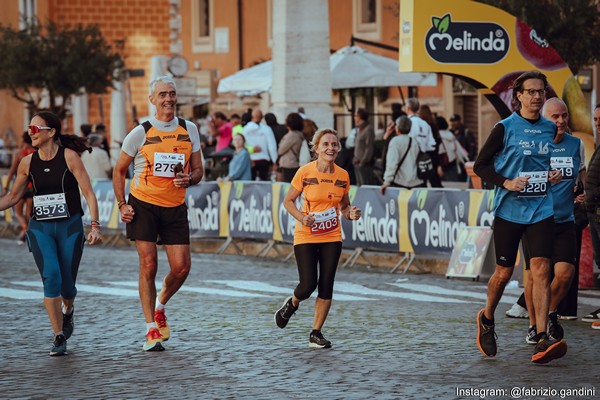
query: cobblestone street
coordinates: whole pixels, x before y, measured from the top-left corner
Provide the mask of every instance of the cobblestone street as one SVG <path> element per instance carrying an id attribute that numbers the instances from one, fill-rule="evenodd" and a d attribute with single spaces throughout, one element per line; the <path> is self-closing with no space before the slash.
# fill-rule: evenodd
<path id="1" fill-rule="evenodd" d="M 192 272 L 183 288 L 166 307 L 172 334 L 163 353 L 142 352 L 144 323 L 137 293 L 137 254 L 133 248 L 123 249 L 86 247 L 78 279 L 74 336 L 68 341 L 68 357 L 48 357 L 52 332 L 42 303 L 42 286 L 31 255 L 25 246 L 16 246 L 12 240 L 0 239 L 0 296 L 4 302 L 5 340 L 0 349 L 0 398 L 59 398 L 268 399 L 330 399 L 468 398 L 457 394 L 457 388 L 506 389 L 506 398 L 511 387 L 538 387 L 564 389 L 598 386 L 600 332 L 590 329 L 590 323 L 563 321 L 570 350 L 564 358 L 543 366 L 530 363 L 533 347 L 524 343 L 527 321 L 504 318 L 504 313 L 520 293 L 518 289 L 507 291 L 496 316 L 499 350 L 495 359 L 483 359 L 475 343 L 475 314 L 485 303 L 485 284 L 430 275 L 406 275 L 346 269 L 338 271 L 332 309 L 322 332 L 333 343 L 333 349 L 309 349 L 308 338 L 312 323 L 312 299 L 303 303 L 284 331 L 276 328 L 272 315 L 296 285 L 297 276 L 294 262 L 282 263 L 250 257 L 193 254 Z M 600 307 L 600 295 L 596 292 L 581 292 L 579 316 Z M 167 269 L 166 257 L 160 253 L 159 281 Z M 544 395 L 530 397 L 524 395 L 520 398 L 552 398 Z M 600 396 L 600 386 L 592 393 Z"/>

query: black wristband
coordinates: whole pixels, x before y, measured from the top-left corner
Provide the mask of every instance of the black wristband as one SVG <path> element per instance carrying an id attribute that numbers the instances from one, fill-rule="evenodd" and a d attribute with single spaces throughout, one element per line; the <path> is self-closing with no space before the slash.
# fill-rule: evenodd
<path id="1" fill-rule="evenodd" d="M 191 176 L 189 176 L 189 186 L 192 186 L 193 184 L 193 180 Z"/>

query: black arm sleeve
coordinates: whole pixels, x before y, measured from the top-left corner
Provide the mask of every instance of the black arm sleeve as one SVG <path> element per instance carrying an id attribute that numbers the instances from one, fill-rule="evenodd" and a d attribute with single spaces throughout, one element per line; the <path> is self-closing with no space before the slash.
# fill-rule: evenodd
<path id="1" fill-rule="evenodd" d="M 505 130 L 504 126 L 500 122 L 494 126 L 494 127 L 485 143 L 481 149 L 473 167 L 474 172 L 483 180 L 490 183 L 502 187 L 504 182 L 507 178 L 497 173 L 494 168 L 493 163 L 495 155 L 502 150 Z"/>

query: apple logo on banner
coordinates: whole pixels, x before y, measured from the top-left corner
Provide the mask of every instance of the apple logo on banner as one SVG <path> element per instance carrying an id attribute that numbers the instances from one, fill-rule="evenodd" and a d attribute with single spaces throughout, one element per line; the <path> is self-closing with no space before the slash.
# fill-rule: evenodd
<path id="1" fill-rule="evenodd" d="M 517 47 L 520 53 L 523 57 L 537 68 L 545 70 L 554 70 L 563 68 L 567 66 L 559 54 L 551 47 L 547 41 L 539 36 L 537 32 L 521 20 L 517 20 L 515 32 L 517 43 Z"/>
<path id="2" fill-rule="evenodd" d="M 501 26 L 495 23 L 487 22 L 459 22 L 451 21 L 451 15 L 447 14 L 442 17 L 432 17 L 432 26 L 425 37 L 425 47 L 428 54 L 435 60 L 441 63 L 459 64 L 493 64 L 503 59 L 509 51 L 509 37 L 507 31 Z"/>

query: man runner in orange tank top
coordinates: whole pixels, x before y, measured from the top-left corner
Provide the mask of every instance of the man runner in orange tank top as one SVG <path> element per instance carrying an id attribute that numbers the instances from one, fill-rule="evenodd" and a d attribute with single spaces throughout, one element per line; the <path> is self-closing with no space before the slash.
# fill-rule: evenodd
<path id="1" fill-rule="evenodd" d="M 192 122 L 175 117 L 177 98 L 175 81 L 169 76 L 161 76 L 150 82 L 150 101 L 156 108 L 155 117 L 133 129 L 124 139 L 120 156 L 115 166 L 113 176 L 114 191 L 122 221 L 126 223 L 127 238 L 135 241 L 140 260 L 139 292 L 146 323 L 146 340 L 143 346 L 144 351 L 164 351 L 162 343 L 170 338 L 170 330 L 166 320 L 164 306 L 183 284 L 189 272 L 191 266 L 189 227 L 185 200 L 186 188 L 199 182 L 204 174 L 198 129 Z M 157 243 L 164 244 L 171 269 L 164 279 L 160 293 L 156 294 L 155 279 L 158 267 L 157 252 Z M 134 162 L 134 176 L 131 181 L 129 198 L 125 201 L 125 177 L 128 167 Z"/>

